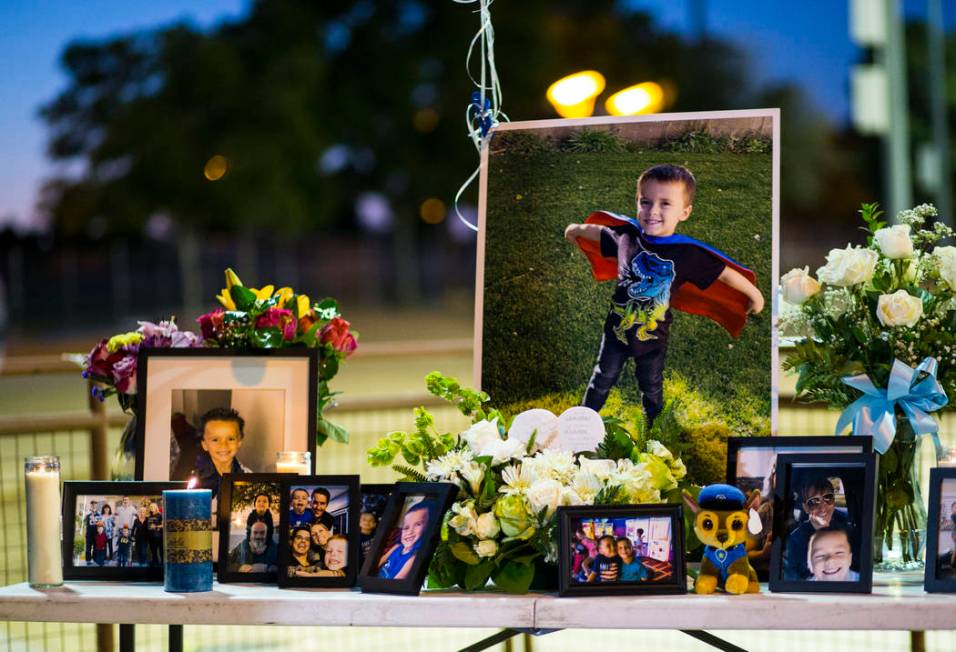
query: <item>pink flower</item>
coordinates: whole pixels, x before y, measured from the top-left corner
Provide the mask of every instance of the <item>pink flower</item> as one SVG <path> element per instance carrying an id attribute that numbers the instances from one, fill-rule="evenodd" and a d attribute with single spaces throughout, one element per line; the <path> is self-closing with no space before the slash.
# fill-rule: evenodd
<path id="1" fill-rule="evenodd" d="M 135 394 L 137 387 L 137 354 L 128 354 L 114 365 L 112 376 L 117 392 L 124 394 Z"/>
<path id="2" fill-rule="evenodd" d="M 142 321 L 138 322 L 140 326 L 138 330 L 143 336 L 141 346 L 149 348 L 195 348 L 202 344 L 195 334 L 189 331 L 180 331 L 174 320 L 169 320 L 156 323 Z"/>
<path id="3" fill-rule="evenodd" d="M 258 317 L 255 324 L 255 329 L 266 328 L 278 328 L 282 333 L 285 340 L 290 341 L 294 339 L 296 334 L 297 321 L 290 310 L 277 308 L 270 308 Z"/>
<path id="4" fill-rule="evenodd" d="M 225 310 L 219 307 L 218 309 L 202 315 L 196 320 L 200 325 L 203 338 L 208 339 L 219 340 L 223 334 L 224 326 L 224 318 Z"/>
<path id="5" fill-rule="evenodd" d="M 320 330 L 319 337 L 320 342 L 330 344 L 335 351 L 349 355 L 357 348 L 357 343 L 354 337 L 349 331 L 350 326 L 349 322 L 339 317 L 335 317 Z"/>
<path id="6" fill-rule="evenodd" d="M 115 364 L 123 358 L 126 354 L 121 350 L 110 353 L 108 349 L 108 339 L 102 339 L 91 351 L 87 357 L 85 368 L 85 373 L 101 377 L 110 378 Z"/>

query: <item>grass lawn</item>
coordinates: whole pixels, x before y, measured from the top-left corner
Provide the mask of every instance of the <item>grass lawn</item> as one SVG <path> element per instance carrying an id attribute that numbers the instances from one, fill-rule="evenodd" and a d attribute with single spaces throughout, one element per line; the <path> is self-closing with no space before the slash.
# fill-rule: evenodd
<path id="1" fill-rule="evenodd" d="M 697 176 L 698 188 L 692 216 L 677 231 L 711 244 L 754 271 L 767 305 L 762 315 L 753 318 L 737 341 L 708 319 L 675 311 L 669 339 L 666 377 L 669 385 L 711 406 L 707 411 L 740 431 L 757 432 L 769 423 L 771 388 L 772 157 L 770 153 L 692 153 L 649 150 L 594 153 L 559 151 L 520 153 L 506 149 L 492 154 L 489 164 L 488 215 L 486 229 L 482 385 L 496 403 L 523 407 L 530 402 L 559 411 L 580 401 L 594 365 L 614 282 L 595 283 L 584 255 L 562 238 L 566 224 L 583 221 L 591 211 L 602 209 L 630 215 L 635 213 L 635 182 L 641 171 L 658 163 L 684 164 Z M 640 401 L 630 362 L 623 372 L 620 387 L 625 404 Z"/>

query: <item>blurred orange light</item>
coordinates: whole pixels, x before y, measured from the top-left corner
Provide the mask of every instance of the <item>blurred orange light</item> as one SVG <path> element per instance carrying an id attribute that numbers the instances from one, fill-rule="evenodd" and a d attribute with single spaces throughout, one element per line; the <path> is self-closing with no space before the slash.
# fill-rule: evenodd
<path id="1" fill-rule="evenodd" d="M 606 100 L 605 107 L 609 115 L 621 116 L 645 114 L 659 112 L 663 106 L 664 92 L 661 86 L 654 82 L 645 82 L 624 89 L 615 93 Z"/>
<path id="2" fill-rule="evenodd" d="M 447 212 L 445 203 L 436 198 L 428 198 L 421 204 L 420 211 L 420 216 L 423 221 L 429 224 L 439 224 L 445 219 Z"/>
<path id="3" fill-rule="evenodd" d="M 547 90 L 547 98 L 559 115 L 566 118 L 588 117 L 593 114 L 595 99 L 605 89 L 605 78 L 597 71 L 590 70 L 576 73 L 565 77 L 553 83 Z"/>
<path id="4" fill-rule="evenodd" d="M 204 174 L 205 178 L 211 181 L 221 180 L 228 170 L 228 160 L 223 156 L 218 154 L 211 157 L 206 163 L 204 167 Z"/>
<path id="5" fill-rule="evenodd" d="M 417 111 L 414 115 L 413 120 L 414 127 L 418 132 L 425 133 L 432 132 L 437 126 L 439 119 L 439 114 L 435 109 L 426 107 Z"/>

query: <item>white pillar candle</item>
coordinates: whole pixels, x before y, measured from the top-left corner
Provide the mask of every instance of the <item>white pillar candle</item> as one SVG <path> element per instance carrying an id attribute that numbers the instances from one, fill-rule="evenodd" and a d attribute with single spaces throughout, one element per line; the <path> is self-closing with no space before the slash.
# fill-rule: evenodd
<path id="1" fill-rule="evenodd" d="M 28 561 L 29 567 L 28 579 L 31 586 L 42 588 L 62 585 L 61 522 L 60 466 L 58 458 L 51 456 L 27 458 L 25 468 Z"/>
<path id="2" fill-rule="evenodd" d="M 308 475 L 312 474 L 311 455 L 309 452 L 302 452 L 286 451 L 277 453 L 276 469 L 277 473 L 289 473 L 301 475 Z"/>

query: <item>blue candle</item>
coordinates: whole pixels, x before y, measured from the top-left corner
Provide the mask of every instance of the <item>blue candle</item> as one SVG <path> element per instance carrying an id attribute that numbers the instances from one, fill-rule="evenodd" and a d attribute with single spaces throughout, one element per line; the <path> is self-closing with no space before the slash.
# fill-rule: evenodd
<path id="1" fill-rule="evenodd" d="M 199 592 L 212 590 L 213 569 L 212 564 L 211 497 L 211 491 L 207 489 L 193 490 L 163 490 L 164 514 L 164 589 L 171 592 Z"/>

